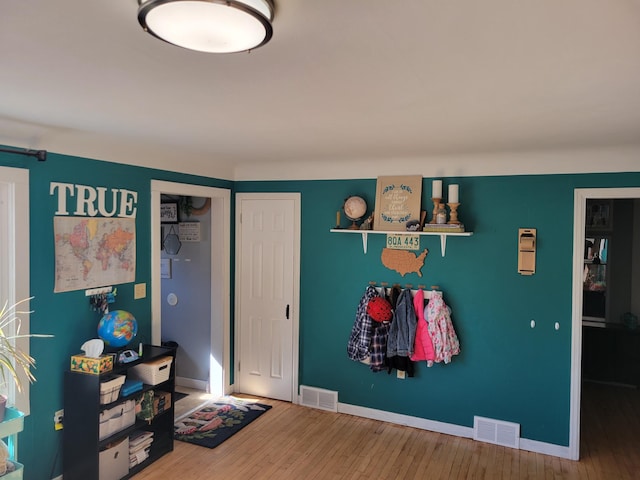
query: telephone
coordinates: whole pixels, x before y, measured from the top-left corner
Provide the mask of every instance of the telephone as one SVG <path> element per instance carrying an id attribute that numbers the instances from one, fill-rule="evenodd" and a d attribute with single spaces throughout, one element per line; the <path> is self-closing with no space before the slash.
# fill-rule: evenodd
<path id="1" fill-rule="evenodd" d="M 133 350 L 123 350 L 125 351 L 120 352 L 118 356 L 118 361 L 120 364 L 127 363 L 137 360 L 140 356 Z"/>

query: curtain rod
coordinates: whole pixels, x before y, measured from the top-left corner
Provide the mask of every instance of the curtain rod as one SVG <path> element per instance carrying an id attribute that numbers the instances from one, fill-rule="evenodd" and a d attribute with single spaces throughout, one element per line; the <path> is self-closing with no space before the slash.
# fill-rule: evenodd
<path id="1" fill-rule="evenodd" d="M 46 161 L 47 154 L 47 150 L 29 150 L 31 149 L 20 150 L 0 148 L 0 152 L 10 153 L 36 157 L 38 161 Z"/>

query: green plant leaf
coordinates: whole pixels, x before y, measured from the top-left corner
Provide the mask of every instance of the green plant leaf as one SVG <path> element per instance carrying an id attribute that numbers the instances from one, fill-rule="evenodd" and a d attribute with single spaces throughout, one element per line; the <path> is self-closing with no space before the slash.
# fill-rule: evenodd
<path id="1" fill-rule="evenodd" d="M 20 315 L 29 314 L 33 312 L 16 310 L 19 305 L 30 300 L 34 297 L 31 297 L 17 302 L 13 305 L 9 306 L 6 300 L 0 312 L 0 372 L 3 383 L 12 380 L 19 392 L 23 389 L 19 373 L 22 370 L 30 383 L 35 382 L 35 377 L 31 371 L 35 366 L 35 359 L 17 347 L 15 341 L 20 338 L 43 337 L 52 337 L 52 335 L 40 334 L 19 334 L 21 323 Z M 5 332 L 11 324 L 14 324 L 16 333 L 12 335 L 5 334 Z"/>

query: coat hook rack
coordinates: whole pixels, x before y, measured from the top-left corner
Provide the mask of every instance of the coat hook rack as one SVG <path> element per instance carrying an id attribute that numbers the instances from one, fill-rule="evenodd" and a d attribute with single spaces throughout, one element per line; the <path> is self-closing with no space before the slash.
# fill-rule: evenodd
<path id="1" fill-rule="evenodd" d="M 369 285 L 373 286 L 388 287 L 390 282 L 385 282 L 369 281 Z M 416 289 L 426 290 L 427 286 L 424 284 L 417 284 Z M 437 285 L 431 285 L 429 290 L 440 290 L 440 287 Z M 414 285 L 410 283 L 404 284 L 404 288 L 413 289 Z M 403 288 L 402 284 L 396 283 L 391 286 L 394 287 Z"/>
<path id="2" fill-rule="evenodd" d="M 394 283 L 391 288 L 406 289 L 410 289 L 414 296 L 418 291 L 422 291 L 425 299 L 426 300 L 432 299 L 432 295 L 443 294 L 438 285 L 431 285 L 429 289 L 423 284 L 419 284 L 414 288 L 413 284 L 405 284 L 404 286 L 399 283 Z M 383 293 L 384 289 L 388 288 L 389 282 L 381 282 L 369 281 L 369 285 L 374 287 L 381 293 Z"/>

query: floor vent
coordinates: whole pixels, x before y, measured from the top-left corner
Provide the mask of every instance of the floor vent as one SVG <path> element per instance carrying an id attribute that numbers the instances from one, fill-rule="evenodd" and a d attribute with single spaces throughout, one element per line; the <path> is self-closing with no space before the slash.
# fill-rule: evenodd
<path id="1" fill-rule="evenodd" d="M 474 416 L 474 431 L 473 436 L 474 440 L 486 442 L 513 448 L 519 449 L 520 424 Z"/>
<path id="2" fill-rule="evenodd" d="M 300 389 L 301 405 L 330 411 L 337 412 L 338 396 L 338 392 L 312 387 L 302 385 Z"/>

